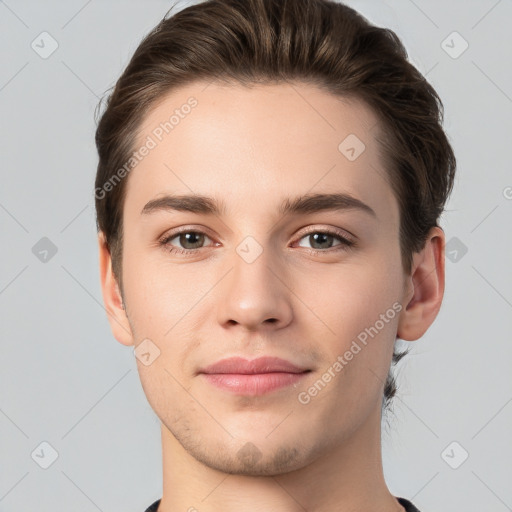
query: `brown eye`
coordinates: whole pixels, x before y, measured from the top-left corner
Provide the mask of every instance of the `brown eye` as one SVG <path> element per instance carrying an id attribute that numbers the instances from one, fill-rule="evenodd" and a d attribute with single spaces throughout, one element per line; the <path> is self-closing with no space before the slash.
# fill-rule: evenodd
<path id="1" fill-rule="evenodd" d="M 180 234 L 174 238 L 178 238 L 180 243 L 183 248 L 188 249 L 196 249 L 200 247 L 202 243 L 204 243 L 205 236 L 203 233 L 195 232 L 185 232 Z"/>
<path id="2" fill-rule="evenodd" d="M 344 248 L 352 246 L 356 243 L 341 235 L 340 233 L 326 230 L 319 230 L 308 233 L 299 240 L 306 240 L 310 244 L 310 248 L 314 251 L 321 252 L 325 252 L 333 247 L 340 246 Z M 304 247 L 308 247 L 303 245 L 299 243 L 299 246 Z"/>
<path id="3" fill-rule="evenodd" d="M 312 248 L 317 249 L 325 249 L 329 248 L 333 246 L 335 237 L 333 235 L 326 233 L 322 233 L 318 232 L 320 233 L 315 233 L 307 235 L 309 243 L 311 244 Z"/>
<path id="4" fill-rule="evenodd" d="M 180 232 L 175 232 L 168 235 L 161 240 L 160 241 L 160 245 L 164 247 L 168 251 L 172 253 L 187 254 L 191 255 L 203 247 L 206 239 L 210 240 L 206 234 L 200 231 L 190 230 L 184 230 Z"/>

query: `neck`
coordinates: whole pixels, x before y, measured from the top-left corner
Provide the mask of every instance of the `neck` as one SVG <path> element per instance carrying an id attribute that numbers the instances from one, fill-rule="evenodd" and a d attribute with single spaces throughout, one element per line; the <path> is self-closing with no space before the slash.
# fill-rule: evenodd
<path id="1" fill-rule="evenodd" d="M 343 443 L 322 452 L 308 464 L 296 470 L 273 476 L 252 476 L 223 473 L 198 461 L 187 452 L 166 427 L 162 424 L 163 470 L 163 494 L 158 512 L 176 512 L 180 511 L 199 512 L 230 512 L 270 510 L 277 512 L 318 512 L 378 510 L 382 512 L 404 512 L 403 508 L 389 491 L 384 480 L 381 453 L 381 414 L 378 408 L 363 426 L 346 438 Z"/>

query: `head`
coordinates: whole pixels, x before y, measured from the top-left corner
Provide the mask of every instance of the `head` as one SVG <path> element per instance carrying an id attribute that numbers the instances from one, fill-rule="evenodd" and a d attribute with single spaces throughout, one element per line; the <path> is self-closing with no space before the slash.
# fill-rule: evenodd
<path id="1" fill-rule="evenodd" d="M 97 225 L 103 257 L 102 283 L 113 332 L 121 343 L 137 345 L 149 337 L 163 354 L 148 367 L 138 364 L 147 396 L 164 423 L 185 444 L 185 431 L 178 427 L 180 419 L 197 421 L 197 407 L 183 394 L 180 408 L 163 413 L 170 396 L 153 393 L 185 380 L 192 389 L 200 367 L 232 353 L 297 355 L 297 360 L 309 363 L 318 377 L 369 327 L 377 331 L 365 346 L 322 393 L 322 400 L 313 401 L 297 417 L 317 408 L 316 422 L 336 405 L 353 411 L 353 427 L 374 405 L 371 397 L 365 407 L 358 404 L 362 367 L 373 368 L 374 382 L 365 392 L 388 407 L 397 389 L 390 366 L 406 354 L 394 351 L 396 337 L 411 340 L 421 337 L 438 312 L 444 284 L 444 238 L 438 221 L 453 185 L 456 159 L 442 127 L 442 102 L 433 88 L 407 58 L 407 52 L 393 31 L 373 26 L 352 8 L 327 0 L 207 0 L 163 19 L 141 42 L 110 95 L 95 135 L 99 158 L 95 187 Z M 314 199 L 299 211 L 280 211 L 283 198 L 342 192 L 369 205 L 376 216 L 352 204 L 339 212 L 314 210 Z M 335 254 L 298 257 L 299 245 L 290 243 L 325 230 L 320 226 L 343 228 L 338 233 L 355 244 Z M 165 194 L 214 196 L 223 208 L 211 215 L 209 202 L 191 204 L 173 212 L 149 208 L 141 215 L 146 203 Z M 170 228 L 190 224 L 188 232 L 205 232 L 201 249 L 190 258 L 168 253 Z M 251 262 L 244 261 L 236 247 L 251 235 L 249 250 L 260 254 Z M 252 422 L 225 420 L 233 432 L 246 433 Z M 118 303 L 104 290 L 114 282 L 120 299 Z M 438 267 L 437 282 L 430 282 L 428 264 Z M 279 396 L 262 402 L 271 409 L 278 404 Z M 317 226 L 315 231 L 300 233 L 301 226 Z M 294 435 L 313 426 L 304 421 Z M 172 234 L 182 245 L 185 237 Z M 159 245 L 166 234 L 165 250 Z M 231 407 L 221 399 L 220 407 Z M 205 392 L 198 382 L 197 393 Z"/>

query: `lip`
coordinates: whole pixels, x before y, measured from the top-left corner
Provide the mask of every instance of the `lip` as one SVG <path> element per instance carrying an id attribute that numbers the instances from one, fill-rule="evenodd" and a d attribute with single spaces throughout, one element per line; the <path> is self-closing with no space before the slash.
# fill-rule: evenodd
<path id="1" fill-rule="evenodd" d="M 199 372 L 201 373 L 212 374 L 244 374 L 249 375 L 256 374 L 280 372 L 297 374 L 309 370 L 306 368 L 301 368 L 284 359 L 273 357 L 261 357 L 251 360 L 240 357 L 232 357 L 218 361 L 208 366 Z"/>
<path id="2" fill-rule="evenodd" d="M 219 388 L 236 394 L 258 396 L 296 383 L 312 370 L 299 367 L 290 362 L 280 358 L 272 357 L 261 357 L 253 360 L 249 360 L 239 357 L 231 357 L 217 362 L 199 371 L 209 383 Z"/>

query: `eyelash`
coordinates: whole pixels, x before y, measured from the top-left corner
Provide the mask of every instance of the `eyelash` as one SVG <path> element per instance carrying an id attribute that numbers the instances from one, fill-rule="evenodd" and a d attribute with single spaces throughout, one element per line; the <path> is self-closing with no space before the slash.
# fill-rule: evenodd
<path id="1" fill-rule="evenodd" d="M 346 250 L 355 246 L 356 246 L 356 242 L 345 237 L 339 231 L 327 229 L 315 229 L 303 234 L 299 240 L 299 241 L 304 238 L 313 234 L 323 234 L 332 236 L 339 240 L 341 244 L 325 249 L 320 249 L 306 248 L 310 254 L 317 255 L 324 255 L 327 253 L 337 252 L 339 250 Z M 210 238 L 206 233 L 200 230 L 195 230 L 185 228 L 166 235 L 159 240 L 159 245 L 164 248 L 167 252 L 174 254 L 180 254 L 186 257 L 189 256 L 194 256 L 202 247 L 194 249 L 185 249 L 174 247 L 169 247 L 169 242 L 181 234 L 186 233 L 191 233 L 204 235 Z"/>

